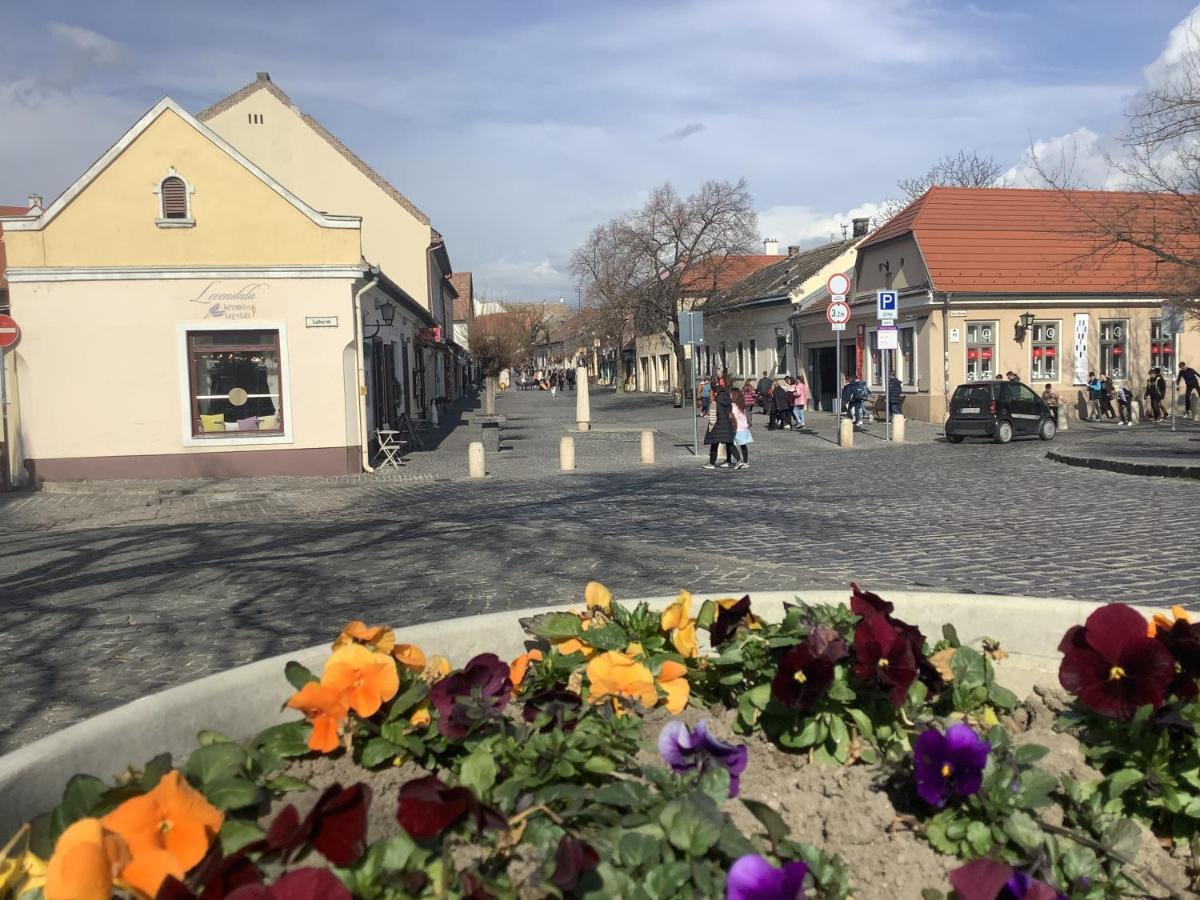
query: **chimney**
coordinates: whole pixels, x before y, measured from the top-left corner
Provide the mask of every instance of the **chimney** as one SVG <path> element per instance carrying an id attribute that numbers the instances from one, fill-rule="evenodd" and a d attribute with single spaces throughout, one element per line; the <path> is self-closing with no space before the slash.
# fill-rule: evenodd
<path id="1" fill-rule="evenodd" d="M 800 247 L 796 245 L 789 245 L 787 249 L 787 255 L 789 258 L 798 255 L 800 251 Z"/>
<path id="2" fill-rule="evenodd" d="M 29 208 L 29 212 L 41 212 L 43 207 L 43 196 L 36 194 L 32 194 L 28 196 L 27 200 Z"/>
<path id="3" fill-rule="evenodd" d="M 779 243 L 775 238 L 769 238 L 764 241 L 764 255 L 773 256 L 778 255 Z"/>
<path id="4" fill-rule="evenodd" d="M 852 219 L 853 230 L 852 237 L 857 238 L 865 237 L 869 229 L 869 218 L 864 217 L 862 218 L 856 218 Z"/>
<path id="5" fill-rule="evenodd" d="M 264 71 L 256 72 L 256 81 L 272 81 L 268 73 Z"/>

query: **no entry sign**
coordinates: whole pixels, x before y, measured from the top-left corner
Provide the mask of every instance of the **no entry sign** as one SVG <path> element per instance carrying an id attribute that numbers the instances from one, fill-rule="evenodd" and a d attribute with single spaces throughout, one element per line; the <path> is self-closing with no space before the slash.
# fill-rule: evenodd
<path id="1" fill-rule="evenodd" d="M 19 341 L 21 332 L 19 327 L 14 319 L 7 315 L 0 314 L 0 351 L 13 346 Z"/>
<path id="2" fill-rule="evenodd" d="M 836 297 L 841 296 L 843 297 L 848 294 L 850 285 L 850 279 L 843 273 L 835 273 L 828 278 L 827 283 L 827 289 L 830 295 Z"/>

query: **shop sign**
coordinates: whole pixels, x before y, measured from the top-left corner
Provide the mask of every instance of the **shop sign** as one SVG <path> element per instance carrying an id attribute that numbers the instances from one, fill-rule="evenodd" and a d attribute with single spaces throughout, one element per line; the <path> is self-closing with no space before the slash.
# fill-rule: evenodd
<path id="1" fill-rule="evenodd" d="M 1089 315 L 1085 313 L 1075 313 L 1074 345 L 1074 384 L 1086 384 L 1088 372 L 1088 345 Z"/>
<path id="2" fill-rule="evenodd" d="M 432 343 L 442 343 L 442 330 L 441 326 L 432 326 L 434 327 L 418 329 L 417 340 Z"/>
<path id="3" fill-rule="evenodd" d="M 224 282 L 212 281 L 195 297 L 188 302 L 206 305 L 205 319 L 218 318 L 229 320 L 252 319 L 256 316 L 258 293 L 269 290 L 269 285 L 262 282 L 245 283 L 232 289 L 224 286 Z"/>
<path id="4" fill-rule="evenodd" d="M 877 349 L 882 350 L 894 350 L 898 349 L 898 329 L 894 326 L 885 325 L 879 327 L 877 333 Z"/>
<path id="5" fill-rule="evenodd" d="M 307 328 L 338 327 L 338 316 L 309 316 L 305 318 L 305 325 Z"/>

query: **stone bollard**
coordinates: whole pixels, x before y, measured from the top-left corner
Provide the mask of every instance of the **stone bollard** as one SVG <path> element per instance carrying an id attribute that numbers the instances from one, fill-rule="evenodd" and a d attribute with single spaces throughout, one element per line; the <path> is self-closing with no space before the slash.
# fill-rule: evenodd
<path id="1" fill-rule="evenodd" d="M 586 367 L 576 367 L 576 413 L 577 427 L 580 432 L 588 432 L 590 428 L 590 398 L 588 376 L 588 371 Z"/>
<path id="2" fill-rule="evenodd" d="M 893 414 L 891 418 L 891 438 L 893 442 L 905 442 L 905 426 L 906 422 L 905 417 L 901 414 Z"/>
<path id="3" fill-rule="evenodd" d="M 470 442 L 468 449 L 468 455 L 469 477 L 474 478 L 483 478 L 486 474 L 484 446 L 482 442 Z"/>
<path id="4" fill-rule="evenodd" d="M 1056 409 L 1056 427 L 1058 431 L 1068 431 L 1068 411 L 1065 405 L 1061 404 Z"/>
<path id="5" fill-rule="evenodd" d="M 641 463 L 648 465 L 653 465 L 655 461 L 655 436 L 653 431 L 647 430 L 641 431 Z"/>
<path id="6" fill-rule="evenodd" d="M 573 437 L 566 435 L 561 438 L 560 445 L 560 467 L 562 471 L 570 471 L 575 469 L 575 445 Z"/>
<path id="7" fill-rule="evenodd" d="M 853 448 L 853 443 L 854 428 L 853 422 L 849 419 L 843 418 L 839 420 L 838 445 L 847 448 Z"/>

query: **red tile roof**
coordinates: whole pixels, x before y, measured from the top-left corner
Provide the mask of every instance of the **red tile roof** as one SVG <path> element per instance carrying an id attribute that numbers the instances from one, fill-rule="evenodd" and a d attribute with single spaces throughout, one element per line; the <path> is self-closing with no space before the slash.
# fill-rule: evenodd
<path id="1" fill-rule="evenodd" d="M 746 255 L 736 256 L 711 257 L 702 261 L 685 275 L 681 287 L 686 293 L 709 294 L 726 290 L 744 278 L 764 267 L 781 261 L 786 258 L 779 255 Z"/>
<path id="2" fill-rule="evenodd" d="M 1200 219 L 1200 197 L 1131 192 L 1067 191 L 1031 189 L 934 187 L 874 232 L 859 247 L 860 255 L 869 248 L 911 232 L 915 235 L 934 290 L 982 293 L 1060 293 L 1079 294 L 1128 293 L 1158 295 L 1168 290 L 1173 277 L 1151 252 L 1112 242 L 1111 228 L 1137 235 L 1155 235 L 1156 246 L 1169 246 L 1191 261 L 1200 258 L 1200 238 L 1194 226 Z"/>
<path id="3" fill-rule="evenodd" d="M 2 236 L 2 226 L 0 226 L 0 288 L 6 287 L 7 283 L 5 276 L 6 266 L 6 256 L 4 244 Z M 26 214 L 28 208 L 24 206 L 8 206 L 0 205 L 0 216 L 14 216 Z"/>
<path id="4" fill-rule="evenodd" d="M 454 320 L 460 322 L 474 319 L 473 288 L 472 272 L 455 272 L 449 276 L 450 281 L 458 296 L 454 301 L 454 309 L 453 316 Z"/>

